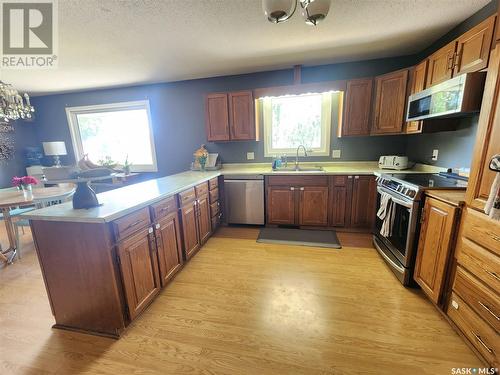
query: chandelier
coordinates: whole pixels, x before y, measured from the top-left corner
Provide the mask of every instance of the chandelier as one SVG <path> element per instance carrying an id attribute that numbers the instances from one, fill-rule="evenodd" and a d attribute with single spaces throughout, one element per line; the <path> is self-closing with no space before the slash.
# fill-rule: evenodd
<path id="1" fill-rule="evenodd" d="M 0 122 L 9 122 L 9 120 L 28 119 L 32 118 L 35 109 L 30 103 L 29 97 L 27 93 L 24 94 L 24 99 L 12 85 L 4 83 L 0 80 Z"/>
<path id="2" fill-rule="evenodd" d="M 273 23 L 280 23 L 286 21 L 292 17 L 297 8 L 297 3 L 299 3 L 302 10 L 302 15 L 306 24 L 316 26 L 321 21 L 325 19 L 328 13 L 330 6 L 330 0 L 262 0 L 262 4 L 263 10 L 269 21 Z"/>

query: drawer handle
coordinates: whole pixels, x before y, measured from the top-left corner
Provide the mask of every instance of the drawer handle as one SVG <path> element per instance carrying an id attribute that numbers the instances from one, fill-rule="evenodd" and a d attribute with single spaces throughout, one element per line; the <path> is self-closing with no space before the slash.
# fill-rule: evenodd
<path id="1" fill-rule="evenodd" d="M 486 270 L 485 271 L 486 273 L 493 277 L 497 280 L 500 281 L 500 277 L 494 272 Z"/>
<path id="2" fill-rule="evenodd" d="M 480 336 L 475 333 L 476 332 L 471 331 L 471 332 L 475 337 L 478 342 L 489 352 L 487 353 L 493 354 L 493 350 L 487 346 Z"/>
<path id="3" fill-rule="evenodd" d="M 138 225 L 144 221 L 142 220 L 138 220 L 128 225 L 124 230 L 127 230 L 132 228 Z"/>
<path id="4" fill-rule="evenodd" d="M 162 207 L 160 210 L 160 212 L 164 212 L 169 210 L 170 208 L 170 206 L 165 206 L 167 207 Z"/>
<path id="5" fill-rule="evenodd" d="M 290 187 L 290 190 L 293 191 L 295 190 L 295 187 Z"/>
<path id="6" fill-rule="evenodd" d="M 482 307 L 497 320 L 500 320 L 500 317 L 495 314 L 488 306 L 484 304 L 480 301 L 478 301 L 479 305 Z"/>
<path id="7" fill-rule="evenodd" d="M 304 191 L 306 189 L 304 187 L 300 187 L 300 191 Z"/>

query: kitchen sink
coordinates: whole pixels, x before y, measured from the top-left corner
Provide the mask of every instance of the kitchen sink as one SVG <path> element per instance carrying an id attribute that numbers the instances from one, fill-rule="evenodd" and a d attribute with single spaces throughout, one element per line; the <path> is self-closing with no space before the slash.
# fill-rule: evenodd
<path id="1" fill-rule="evenodd" d="M 300 165 L 297 169 L 294 165 L 289 167 L 282 167 L 272 171 L 275 173 L 297 173 L 324 172 L 324 171 L 323 167 L 319 166 L 304 167 L 300 167 Z"/>

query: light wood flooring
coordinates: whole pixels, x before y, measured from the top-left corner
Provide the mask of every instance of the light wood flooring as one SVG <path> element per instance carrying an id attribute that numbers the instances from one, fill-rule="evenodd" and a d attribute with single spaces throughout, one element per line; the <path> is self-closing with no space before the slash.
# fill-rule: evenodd
<path id="1" fill-rule="evenodd" d="M 371 246 L 369 235 L 339 235 L 344 248 L 340 250 L 256 243 L 257 230 L 242 228 L 222 228 L 186 266 L 171 284 L 165 288 L 145 313 L 132 324 L 120 341 L 52 329 L 53 320 L 29 231 L 23 237 L 24 257 L 11 266 L 0 268 L 0 374 L 225 374 L 230 375 L 249 374 L 451 374 L 451 367 L 467 367 L 482 366 L 479 360 L 419 291 L 402 287 Z M 7 243 L 1 222 L 0 241 Z"/>

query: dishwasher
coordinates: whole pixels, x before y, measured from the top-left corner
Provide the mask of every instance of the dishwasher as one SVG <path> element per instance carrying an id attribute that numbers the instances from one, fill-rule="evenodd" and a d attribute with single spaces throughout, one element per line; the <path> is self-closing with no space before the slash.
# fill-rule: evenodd
<path id="1" fill-rule="evenodd" d="M 226 220 L 228 224 L 243 224 L 264 225 L 264 177 L 261 175 L 234 175 L 224 179 L 224 183 L 226 215 Z"/>

